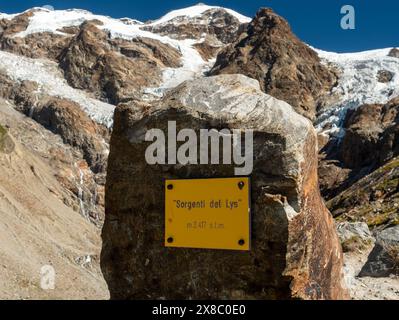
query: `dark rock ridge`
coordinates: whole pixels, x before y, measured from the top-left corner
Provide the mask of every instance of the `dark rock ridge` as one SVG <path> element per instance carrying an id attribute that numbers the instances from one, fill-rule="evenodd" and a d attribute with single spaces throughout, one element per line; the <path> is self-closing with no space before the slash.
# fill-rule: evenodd
<path id="1" fill-rule="evenodd" d="M 102 233 L 103 243 L 101 266 L 113 299 L 341 299 L 347 297 L 342 278 L 342 253 L 332 217 L 325 206 L 318 189 L 317 166 L 317 136 L 311 122 L 299 115 L 287 104 L 263 93 L 257 81 L 241 75 L 221 75 L 188 82 L 171 91 L 157 106 L 140 103 L 121 104 L 116 110 L 107 175 L 106 192 L 106 218 Z M 234 177 L 234 165 L 148 165 L 144 156 L 149 143 L 144 141 L 146 130 L 154 128 L 167 130 L 168 121 L 177 121 L 177 129 L 191 128 L 198 132 L 202 128 L 254 129 L 254 169 L 252 175 L 252 247 L 250 252 L 191 249 L 164 248 L 164 179 Z"/>
<path id="2" fill-rule="evenodd" d="M 211 75 L 240 73 L 258 80 L 263 91 L 292 105 L 296 111 L 314 121 L 317 106 L 324 93 L 328 92 L 336 81 L 336 76 L 321 63 L 317 53 L 300 40 L 293 34 L 287 21 L 276 14 L 270 9 L 260 9 L 246 30 L 237 40 L 222 50 L 218 55 L 216 63 L 210 73 Z"/>

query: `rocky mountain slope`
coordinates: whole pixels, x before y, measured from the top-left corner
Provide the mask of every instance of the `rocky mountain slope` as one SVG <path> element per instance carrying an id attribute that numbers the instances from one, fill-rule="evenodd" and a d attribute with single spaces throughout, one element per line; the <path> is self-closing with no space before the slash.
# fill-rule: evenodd
<path id="1" fill-rule="evenodd" d="M 14 242 L 0 242 L 0 253 L 8 258 L 0 270 L 6 280 L 1 286 L 11 290 L 0 293 L 6 298 L 51 297 L 105 298 L 108 294 L 100 277 L 97 257 L 100 246 L 99 231 L 104 221 L 105 187 L 108 155 L 115 107 L 140 106 L 145 109 L 167 98 L 170 91 L 185 82 L 208 76 L 239 73 L 257 80 L 265 93 L 291 104 L 297 112 L 312 120 L 319 135 L 319 178 L 321 191 L 332 214 L 340 221 L 364 222 L 377 234 L 398 224 L 397 134 L 399 83 L 399 50 L 392 48 L 356 53 L 342 54 L 327 52 L 310 47 L 295 36 L 285 20 L 269 9 L 261 9 L 253 20 L 229 9 L 200 4 L 191 7 L 173 11 L 154 21 L 142 22 L 129 18 L 115 19 L 76 9 L 51 11 L 43 8 L 34 8 L 19 14 L 0 14 L 0 145 L 1 171 L 0 223 Z M 60 291 L 44 293 L 37 288 L 38 265 L 46 261 L 48 255 L 60 269 L 61 281 L 66 281 Z M 63 275 L 76 271 L 81 286 L 74 295 Z M 20 238 L 16 217 L 30 222 L 22 227 L 30 230 L 25 237 Z M 25 259 L 28 253 L 34 258 L 21 269 L 12 267 Z M 240 113 L 248 113 L 252 99 L 240 105 Z M 45 209 L 43 214 L 34 203 L 41 202 Z M 21 251 L 25 242 L 30 244 L 29 250 Z M 22 295 L 17 289 L 23 285 L 27 288 Z M 14 198 L 15 190 L 26 197 Z M 91 260 L 89 269 L 80 263 Z M 44 254 L 38 250 L 42 247 L 50 248 Z M 19 253 L 12 257 L 11 246 Z M 199 94 L 199 101 L 209 98 Z M 38 185 L 38 191 L 31 190 L 33 185 Z M 18 279 L 34 279 L 20 283 Z M 41 214 L 52 222 L 47 224 Z"/>
<path id="2" fill-rule="evenodd" d="M 285 101 L 293 106 L 297 112 L 309 118 L 314 120 L 317 108 L 321 102 L 322 96 L 331 89 L 336 80 L 336 74 L 320 63 L 320 59 L 316 52 L 300 40 L 293 34 L 287 21 L 276 14 L 270 9 L 261 9 L 245 31 L 238 38 L 219 53 L 217 60 L 210 73 L 213 74 L 240 73 L 258 80 L 265 92 Z"/>
<path id="3" fill-rule="evenodd" d="M 79 211 L 79 202 L 60 180 L 62 173 L 67 179 L 74 177 L 69 161 L 78 161 L 79 158 L 72 149 L 65 146 L 60 138 L 48 131 L 42 129 L 40 125 L 20 113 L 9 103 L 0 99 L 0 192 L 0 253 L 1 257 L 0 270 L 0 299 L 47 299 L 51 298 L 62 299 L 106 299 L 108 295 L 107 287 L 98 266 L 100 240 L 98 228 L 75 211 Z M 40 269 L 50 264 L 56 271 L 56 288 L 50 292 L 40 289 Z M 88 170 L 82 166 L 82 170 Z"/>

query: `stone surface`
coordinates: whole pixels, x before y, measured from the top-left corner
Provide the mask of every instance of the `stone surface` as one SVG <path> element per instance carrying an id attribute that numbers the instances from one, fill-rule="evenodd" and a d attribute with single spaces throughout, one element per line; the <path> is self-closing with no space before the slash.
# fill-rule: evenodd
<path id="1" fill-rule="evenodd" d="M 357 251 L 363 251 L 374 244 L 375 240 L 371 233 L 367 224 L 363 222 L 342 222 L 337 224 L 337 230 L 343 249 L 344 253 L 348 252 Z"/>
<path id="2" fill-rule="evenodd" d="M 292 32 L 288 23 L 270 9 L 261 9 L 245 31 L 238 39 L 219 53 L 216 63 L 210 74 L 229 74 L 240 73 L 258 80 L 263 91 L 292 105 L 298 113 L 314 120 L 319 99 L 333 86 L 336 76 L 321 63 L 317 53 L 304 43 L 299 40 Z"/>
<path id="3" fill-rule="evenodd" d="M 112 136 L 106 187 L 106 218 L 102 234 L 103 242 L 101 265 L 113 299 L 210 299 L 232 298 L 237 299 L 339 299 L 347 297 L 342 278 L 342 253 L 334 223 L 319 193 L 317 173 L 317 136 L 311 122 L 294 112 L 291 106 L 265 94 L 260 90 L 258 82 L 241 75 L 222 75 L 188 82 L 173 90 L 157 106 L 139 103 L 121 105 L 116 109 L 114 129 Z M 153 128 L 166 129 L 168 120 L 177 121 L 177 129 L 191 128 L 197 131 L 202 128 L 254 129 L 254 169 L 252 175 L 252 251 L 246 252 L 212 250 L 164 248 L 164 180 L 170 178 L 205 178 L 234 176 L 234 165 L 148 165 L 144 159 L 145 150 L 150 143 L 143 141 L 146 130 Z"/>
<path id="4" fill-rule="evenodd" d="M 361 277 L 367 276 L 376 277 L 387 277 L 394 274 L 399 275 L 399 225 L 391 228 L 386 229 L 377 235 L 377 241 L 375 246 L 373 250 L 370 254 L 367 262 L 360 272 Z"/>
<path id="5" fill-rule="evenodd" d="M 358 222 L 351 223 L 347 222 L 341 222 L 343 223 L 338 223 L 337 228 L 338 235 L 341 241 L 345 241 L 349 240 L 354 237 L 358 237 L 364 240 L 368 240 L 373 239 L 373 237 L 366 223 Z"/>

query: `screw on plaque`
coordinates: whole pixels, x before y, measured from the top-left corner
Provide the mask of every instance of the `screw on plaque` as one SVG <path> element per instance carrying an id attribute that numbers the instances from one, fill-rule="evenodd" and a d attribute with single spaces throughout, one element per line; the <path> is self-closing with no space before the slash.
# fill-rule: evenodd
<path id="1" fill-rule="evenodd" d="M 245 244 L 245 240 L 241 239 L 238 241 L 238 243 L 240 246 L 244 246 Z"/>
<path id="2" fill-rule="evenodd" d="M 168 190 L 172 190 L 174 188 L 173 184 L 169 184 L 167 187 Z"/>
<path id="3" fill-rule="evenodd" d="M 174 241 L 173 237 L 169 237 L 167 240 L 168 243 L 173 243 Z"/>
<path id="4" fill-rule="evenodd" d="M 242 190 L 244 188 L 245 184 L 243 181 L 240 181 L 238 184 L 239 189 Z"/>

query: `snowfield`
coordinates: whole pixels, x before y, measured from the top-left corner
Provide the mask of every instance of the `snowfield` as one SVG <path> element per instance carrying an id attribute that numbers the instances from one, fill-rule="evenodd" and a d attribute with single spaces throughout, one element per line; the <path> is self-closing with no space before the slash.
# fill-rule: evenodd
<path id="1" fill-rule="evenodd" d="M 14 18 L 17 14 L 12 14 L 0 13 L 0 20 L 3 19 L 10 20 Z"/>
<path id="2" fill-rule="evenodd" d="M 345 133 L 342 127 L 347 110 L 359 107 L 364 104 L 371 104 L 375 103 L 382 104 L 386 103 L 391 99 L 399 95 L 399 59 L 387 56 L 392 48 L 353 53 L 335 53 L 319 50 L 314 48 L 324 63 L 331 63 L 337 67 L 342 72 L 337 86 L 333 89 L 332 94 L 339 96 L 338 102 L 326 108 L 324 112 L 318 116 L 317 129 L 325 133 L 341 138 Z M 389 71 L 393 76 L 391 81 L 384 83 L 378 81 L 378 75 L 380 71 Z M 328 128 L 326 131 L 322 128 Z"/>
<path id="3" fill-rule="evenodd" d="M 36 59 L 32 59 L 1 51 L 0 52 L 0 69 L 6 73 L 11 78 L 16 81 L 24 81 L 26 80 L 35 82 L 39 84 L 38 93 L 43 93 L 52 96 L 68 99 L 75 102 L 81 106 L 82 110 L 86 112 L 93 120 L 108 127 L 112 126 L 113 120 L 114 106 L 89 97 L 86 92 L 70 87 L 64 78 L 56 63 L 45 60 Z"/>

